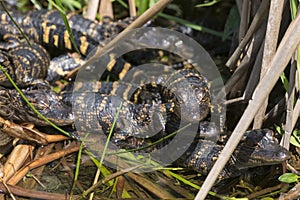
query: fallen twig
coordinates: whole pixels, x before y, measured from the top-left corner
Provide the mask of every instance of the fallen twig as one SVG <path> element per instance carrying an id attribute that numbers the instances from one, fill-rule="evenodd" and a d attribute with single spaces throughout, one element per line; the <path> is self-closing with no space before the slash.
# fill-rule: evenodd
<path id="1" fill-rule="evenodd" d="M 62 151 L 57 152 L 49 154 L 45 156 L 32 161 L 19 170 L 10 180 L 9 178 L 8 184 L 14 185 L 18 183 L 29 171 L 33 169 L 41 166 L 62 157 L 75 152 L 79 150 L 80 145 L 76 143 L 70 147 L 67 148 Z"/>
<path id="2" fill-rule="evenodd" d="M 10 192 L 14 195 L 19 196 L 33 198 L 37 199 L 54 200 L 59 200 L 68 199 L 68 195 L 66 194 L 51 193 L 36 191 L 32 190 L 28 190 L 18 186 L 8 185 L 6 186 L 9 188 L 9 192 L 8 190 L 2 182 L 0 182 L 0 188 L 1 192 L 7 194 Z M 77 194 L 74 198 L 78 198 Z"/>

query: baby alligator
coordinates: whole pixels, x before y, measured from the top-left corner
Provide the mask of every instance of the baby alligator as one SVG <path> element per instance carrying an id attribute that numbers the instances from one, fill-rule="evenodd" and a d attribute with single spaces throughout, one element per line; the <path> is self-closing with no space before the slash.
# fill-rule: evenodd
<path id="1" fill-rule="evenodd" d="M 152 90 L 140 104 L 136 102 L 145 93 L 141 92 L 144 88 L 138 88 L 137 92 L 133 92 L 136 97 L 132 102 L 129 97 L 122 98 L 114 94 L 118 87 L 115 82 L 107 83 L 107 93 L 95 93 L 92 99 L 89 94 L 85 95 L 79 94 L 76 99 L 72 100 L 79 109 L 72 111 L 71 107 L 65 105 L 58 95 L 43 85 L 22 90 L 37 109 L 49 119 L 61 126 L 76 123 L 75 116 L 78 123 L 83 130 L 105 131 L 106 135 L 110 131 L 115 116 L 118 111 L 118 105 L 122 104 L 121 112 L 114 130 L 112 141 L 121 147 L 130 149 L 147 145 L 157 138 L 146 135 L 153 131 L 158 131 L 161 138 L 169 134 L 168 120 L 178 118 L 192 122 L 197 123 L 207 117 L 210 109 L 210 102 L 208 86 L 205 78 L 191 70 L 183 69 L 176 72 L 172 75 L 154 80 Z M 286 160 L 289 156 L 288 151 L 279 146 L 272 135 L 267 131 L 255 131 L 255 137 L 247 133 L 244 140 L 236 150 L 231 162 L 226 169 L 232 173 L 237 169 L 232 167 L 232 163 L 238 164 L 239 168 L 255 166 L 265 164 L 273 164 Z M 37 11 L 27 16 L 17 14 L 13 14 L 26 34 L 33 40 L 51 49 L 57 48 L 63 51 L 67 50 L 74 51 L 75 47 L 71 43 L 64 25 L 58 20 L 57 25 L 52 19 L 58 19 L 58 12 Z M 35 115 L 15 90 L 3 88 L 0 92 L 0 103 L 4 109 L 0 110 L 0 115 L 12 120 L 30 122 L 40 125 L 47 125 Z M 196 140 L 178 162 L 202 172 L 208 171 L 218 155 L 223 146 L 214 146 L 212 151 L 208 152 L 206 147 L 213 144 L 208 140 Z M 96 33 L 98 25 L 91 21 L 82 19 L 73 14 L 70 18 L 73 35 L 82 55 L 87 55 L 96 46 L 102 44 L 98 41 L 106 36 L 97 38 Z M 16 49 L 23 46 L 19 45 L 7 48 L 3 47 L 2 59 L 3 63 L 7 63 L 5 67 L 11 65 L 19 54 Z M 9 34 L 17 34 L 16 29 L 12 28 L 10 20 L 5 13 L 1 13 L 1 24 L 9 30 Z M 168 82 L 174 89 L 157 91 L 157 83 Z M 115 65 L 120 67 L 112 68 L 111 71 L 115 71 L 117 76 L 126 69 L 132 68 L 125 65 Z M 178 82 L 176 73 L 190 80 L 189 85 L 183 85 Z M 185 88 L 192 88 L 195 99 L 189 98 L 189 92 L 185 93 Z M 41 62 L 32 56 L 28 56 L 29 61 Z M 153 126 L 147 126 L 154 121 L 155 117 L 158 123 Z M 144 151 L 157 151 L 158 146 Z M 182 92 L 177 96 L 173 95 L 174 90 Z M 85 26 L 89 30 L 85 32 L 80 28 Z M 103 83 L 100 83 L 100 90 L 104 89 Z M 77 20 L 82 26 L 75 26 Z M 32 49 L 41 48 L 34 45 Z M 199 112 L 190 111 L 192 109 L 199 110 Z M 200 155 L 209 154 L 204 158 Z M 32 53 L 34 50 L 26 49 Z M 40 16 L 36 20 L 35 15 Z M 149 127 L 155 129 L 149 131 Z M 248 159 L 243 155 L 249 155 Z M 180 106 L 185 106 L 182 110 Z M 185 113 L 181 110 L 190 112 Z"/>
<path id="2" fill-rule="evenodd" d="M 79 134 L 86 131 L 97 134 L 102 131 L 108 133 L 115 116 L 119 109 L 115 107 L 109 107 L 110 104 L 119 105 L 121 101 L 124 103 L 113 134 L 112 141 L 121 148 L 130 149 L 142 148 L 154 142 L 164 136 L 164 133 L 159 131 L 161 127 L 157 126 L 149 128 L 157 128 L 158 134 L 154 137 L 148 137 L 144 135 L 152 131 L 142 122 L 146 122 L 156 114 L 160 112 L 161 106 L 158 105 L 140 104 L 135 105 L 129 101 L 125 101 L 116 96 L 109 95 L 109 96 L 96 93 L 95 100 L 97 101 L 90 104 L 91 99 L 87 97 L 84 105 L 88 106 L 80 115 L 79 122 L 80 126 Z M 289 158 L 289 152 L 279 145 L 271 130 L 267 129 L 249 131 L 245 133 L 243 139 L 235 150 L 230 160 L 220 175 L 220 179 L 232 177 L 240 175 L 242 169 L 256 166 L 276 164 L 284 161 Z M 175 163 L 198 171 L 204 175 L 209 172 L 223 148 L 223 145 L 216 144 L 208 139 L 200 139 L 201 135 L 215 134 L 216 129 L 214 130 L 208 128 L 207 123 L 199 123 L 199 134 L 187 150 Z M 25 94 L 32 102 L 40 112 L 54 122 L 65 123 L 60 125 L 65 125 L 74 123 L 74 117 L 71 108 L 62 103 L 55 93 L 50 90 L 22 90 Z M 7 101 L 3 103 L 2 107 L 8 106 L 5 113 L 0 113 L 2 116 L 6 114 L 6 118 L 20 121 L 33 122 L 40 125 L 46 125 L 43 120 L 39 120 L 33 112 L 29 112 L 28 106 L 21 98 L 15 90 L 1 90 L 0 96 L 3 101 L 5 96 Z M 160 147 L 160 143 L 152 147 L 142 150 L 148 152 L 157 151 Z M 69 120 L 60 121 L 61 117 Z M 5 112 L 5 108 L 0 111 Z M 163 141 L 164 145 L 167 141 Z"/>
<path id="3" fill-rule="evenodd" d="M 277 139 L 273 136 L 273 132 L 267 129 L 255 130 L 246 132 L 243 139 L 235 150 L 230 160 L 221 174 L 220 178 L 226 178 L 240 175 L 241 169 L 251 167 L 275 164 L 279 163 L 289 158 L 289 152 L 277 143 Z M 127 123 L 129 129 L 124 129 L 118 130 L 118 127 L 115 128 L 116 133 L 111 141 L 123 148 L 129 148 L 131 149 L 145 146 L 154 141 L 150 139 L 135 140 L 133 135 L 129 135 L 126 133 L 133 133 L 138 129 L 142 129 L 141 125 L 135 123 L 138 121 L 133 118 L 145 118 L 149 117 L 150 113 L 153 113 L 154 107 L 149 105 L 135 105 L 126 101 L 121 110 L 124 116 L 119 118 L 119 123 Z M 198 139 L 193 142 L 189 148 L 177 162 L 177 164 L 191 168 L 205 175 L 209 172 L 224 146 L 216 144 L 209 140 Z M 32 102 L 40 112 L 46 116 L 50 114 L 55 114 L 48 118 L 55 122 L 58 119 L 64 118 L 70 121 L 65 120 L 64 123 L 74 123 L 74 119 L 70 107 L 65 106 L 57 97 L 55 93 L 51 91 L 31 90 L 30 91 L 22 90 L 30 100 L 39 100 Z M 101 131 L 96 128 L 100 128 L 106 132 L 109 131 L 110 125 L 117 111 L 117 108 L 103 108 L 101 113 L 99 109 L 101 104 L 109 106 L 109 102 L 116 101 L 114 104 L 122 101 L 115 96 L 101 96 L 101 94 L 97 94 L 96 99 L 96 103 L 90 111 L 93 113 L 86 112 L 81 115 L 86 117 L 85 120 L 80 122 L 83 128 L 89 129 L 91 124 L 86 122 L 92 119 L 88 116 L 91 114 L 99 120 L 100 126 L 92 127 L 96 132 Z M 34 114 L 30 112 L 25 102 L 24 103 L 15 90 L 1 90 L 1 100 L 6 95 L 7 99 L 6 106 L 9 101 L 11 106 L 6 109 L 13 113 L 6 113 L 8 118 L 12 118 L 15 120 L 27 121 L 45 125 L 42 120 L 38 121 Z M 208 133 L 205 126 L 199 125 L 204 135 Z M 151 148 L 147 151 L 155 151 L 158 147 Z M 94 114 L 94 109 L 98 110 L 96 117 Z M 85 105 L 91 105 L 87 101 Z M 127 119 L 129 115 L 132 119 Z M 1 112 L 6 111 L 3 108 Z M 105 98 L 106 103 L 103 102 Z M 57 121 L 61 123 L 63 121 Z"/>

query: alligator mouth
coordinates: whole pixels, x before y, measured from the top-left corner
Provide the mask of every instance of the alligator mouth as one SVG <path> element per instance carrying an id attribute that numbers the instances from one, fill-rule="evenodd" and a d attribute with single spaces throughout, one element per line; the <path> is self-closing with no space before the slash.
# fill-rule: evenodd
<path id="1" fill-rule="evenodd" d="M 243 153 L 238 155 L 238 158 L 236 158 L 236 165 L 239 169 L 255 167 L 260 166 L 278 164 L 290 158 L 290 154 L 289 151 L 282 147 L 282 148 L 277 151 L 278 152 L 263 151 L 265 152 L 262 151 L 250 154 Z"/>
<path id="2" fill-rule="evenodd" d="M 261 166 L 266 165 L 278 164 L 290 158 L 290 154 L 288 150 L 281 146 L 277 143 L 271 141 L 267 142 L 267 145 L 263 138 L 255 147 L 251 147 L 244 144 L 241 145 L 235 156 L 236 160 L 236 164 L 238 168 L 245 168 Z M 264 145 L 261 145 L 261 144 L 263 140 Z"/>

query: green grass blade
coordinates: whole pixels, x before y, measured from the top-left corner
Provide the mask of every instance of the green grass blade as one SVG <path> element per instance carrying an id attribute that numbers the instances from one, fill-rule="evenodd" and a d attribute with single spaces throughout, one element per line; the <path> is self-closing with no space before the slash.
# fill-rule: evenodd
<path id="1" fill-rule="evenodd" d="M 168 174 L 176 179 L 180 181 L 186 185 L 187 185 L 196 189 L 199 190 L 201 187 L 184 178 L 177 174 L 167 170 L 165 171 L 163 171 L 167 174 Z M 216 193 L 209 191 L 209 194 L 213 196 L 217 197 L 221 199 L 226 199 L 228 198 L 220 195 L 219 195 Z"/>
<path id="2" fill-rule="evenodd" d="M 72 44 L 74 48 L 77 53 L 81 54 L 80 51 L 77 46 L 75 42 L 75 40 L 71 29 L 66 16 L 66 13 L 63 7 L 61 0 L 55 0 L 55 2 L 51 1 L 53 0 L 48 0 L 60 13 L 65 25 L 70 38 Z"/>
<path id="3" fill-rule="evenodd" d="M 298 5 L 298 0 L 291 0 L 289 1 L 290 3 L 290 8 L 292 20 L 293 19 L 296 17 Z"/>
<path id="4" fill-rule="evenodd" d="M 138 11 L 138 15 L 140 15 L 144 13 L 149 7 L 149 0 L 138 0 L 136 6 L 137 4 Z"/>
<path id="5" fill-rule="evenodd" d="M 284 72 L 280 75 L 281 81 L 282 82 L 286 92 L 288 92 L 289 88 L 289 83 L 288 79 L 284 73 Z"/>
<path id="6" fill-rule="evenodd" d="M 69 199 L 73 199 L 72 198 L 76 184 L 76 183 L 78 180 L 80 166 L 82 153 L 83 145 L 83 143 L 80 144 L 80 149 L 79 149 L 77 158 L 75 172 L 72 186 L 71 190 L 70 197 Z"/>
<path id="7" fill-rule="evenodd" d="M 43 9 L 42 8 L 42 7 L 39 1 L 35 0 L 31 0 L 32 4 L 39 10 Z"/>
<path id="8" fill-rule="evenodd" d="M 101 173 L 101 175 L 102 173 L 104 177 L 112 174 L 110 172 L 106 167 L 105 168 L 102 164 L 101 169 L 100 166 L 100 161 L 98 160 L 97 159 L 93 153 L 89 152 L 91 151 L 85 150 L 85 153 L 90 157 L 92 161 L 98 168 L 100 168 Z M 113 185 L 113 181 L 111 179 L 109 182 L 108 180 L 108 185 L 111 186 Z"/>
<path id="9" fill-rule="evenodd" d="M 106 141 L 103 151 L 100 161 L 100 168 L 104 160 L 106 153 L 108 145 L 110 141 L 112 134 L 113 136 L 113 131 L 116 124 L 116 122 L 118 118 L 122 105 L 122 101 L 119 106 L 115 117 L 114 116 L 114 120 L 112 126 L 110 130 L 110 132 Z"/>
<path id="10" fill-rule="evenodd" d="M 114 120 L 108 136 L 105 144 L 103 150 L 99 163 L 97 165 L 98 169 L 96 175 L 95 174 L 94 184 L 96 184 L 100 175 L 99 171 L 101 171 L 103 162 L 107 151 L 108 145 L 110 141 L 112 134 L 113 136 L 113 131 L 117 121 L 122 105 L 122 101 L 119 106 L 116 114 L 114 118 Z M 88 195 L 89 191 L 85 191 L 82 195 L 84 197 L 86 197 Z M 94 193 L 89 194 L 91 195 L 90 198 L 92 198 Z M 113 186 L 113 183 L 112 184 Z"/>
<path id="11" fill-rule="evenodd" d="M 209 2 L 196 5 L 195 7 L 206 7 L 213 6 L 215 4 L 220 2 L 222 0 L 214 0 Z"/>
<path id="12" fill-rule="evenodd" d="M 123 6 L 123 7 L 128 9 L 130 7 L 126 4 L 128 3 L 126 3 L 122 0 L 116 0 L 119 4 Z"/>
<path id="13" fill-rule="evenodd" d="M 120 154 L 127 153 L 135 151 L 140 151 L 146 149 L 162 142 L 163 141 L 168 139 L 174 136 L 181 131 L 185 129 L 191 125 L 191 123 L 188 124 L 174 132 L 164 137 L 163 137 L 156 141 L 150 144 L 143 147 L 137 148 L 131 150 L 121 151 L 113 153 L 111 154 L 115 155 Z"/>

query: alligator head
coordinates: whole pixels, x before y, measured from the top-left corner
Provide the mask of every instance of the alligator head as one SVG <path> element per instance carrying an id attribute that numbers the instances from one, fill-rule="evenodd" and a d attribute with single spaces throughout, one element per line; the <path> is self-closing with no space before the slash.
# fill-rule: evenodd
<path id="1" fill-rule="evenodd" d="M 259 166 L 277 164 L 282 162 L 286 160 L 291 156 L 288 150 L 278 144 L 278 142 L 274 135 L 273 131 L 266 129 L 259 129 L 261 130 L 250 131 L 246 132 L 242 140 L 236 149 L 233 156 L 236 160 L 235 164 L 239 169 Z"/>

